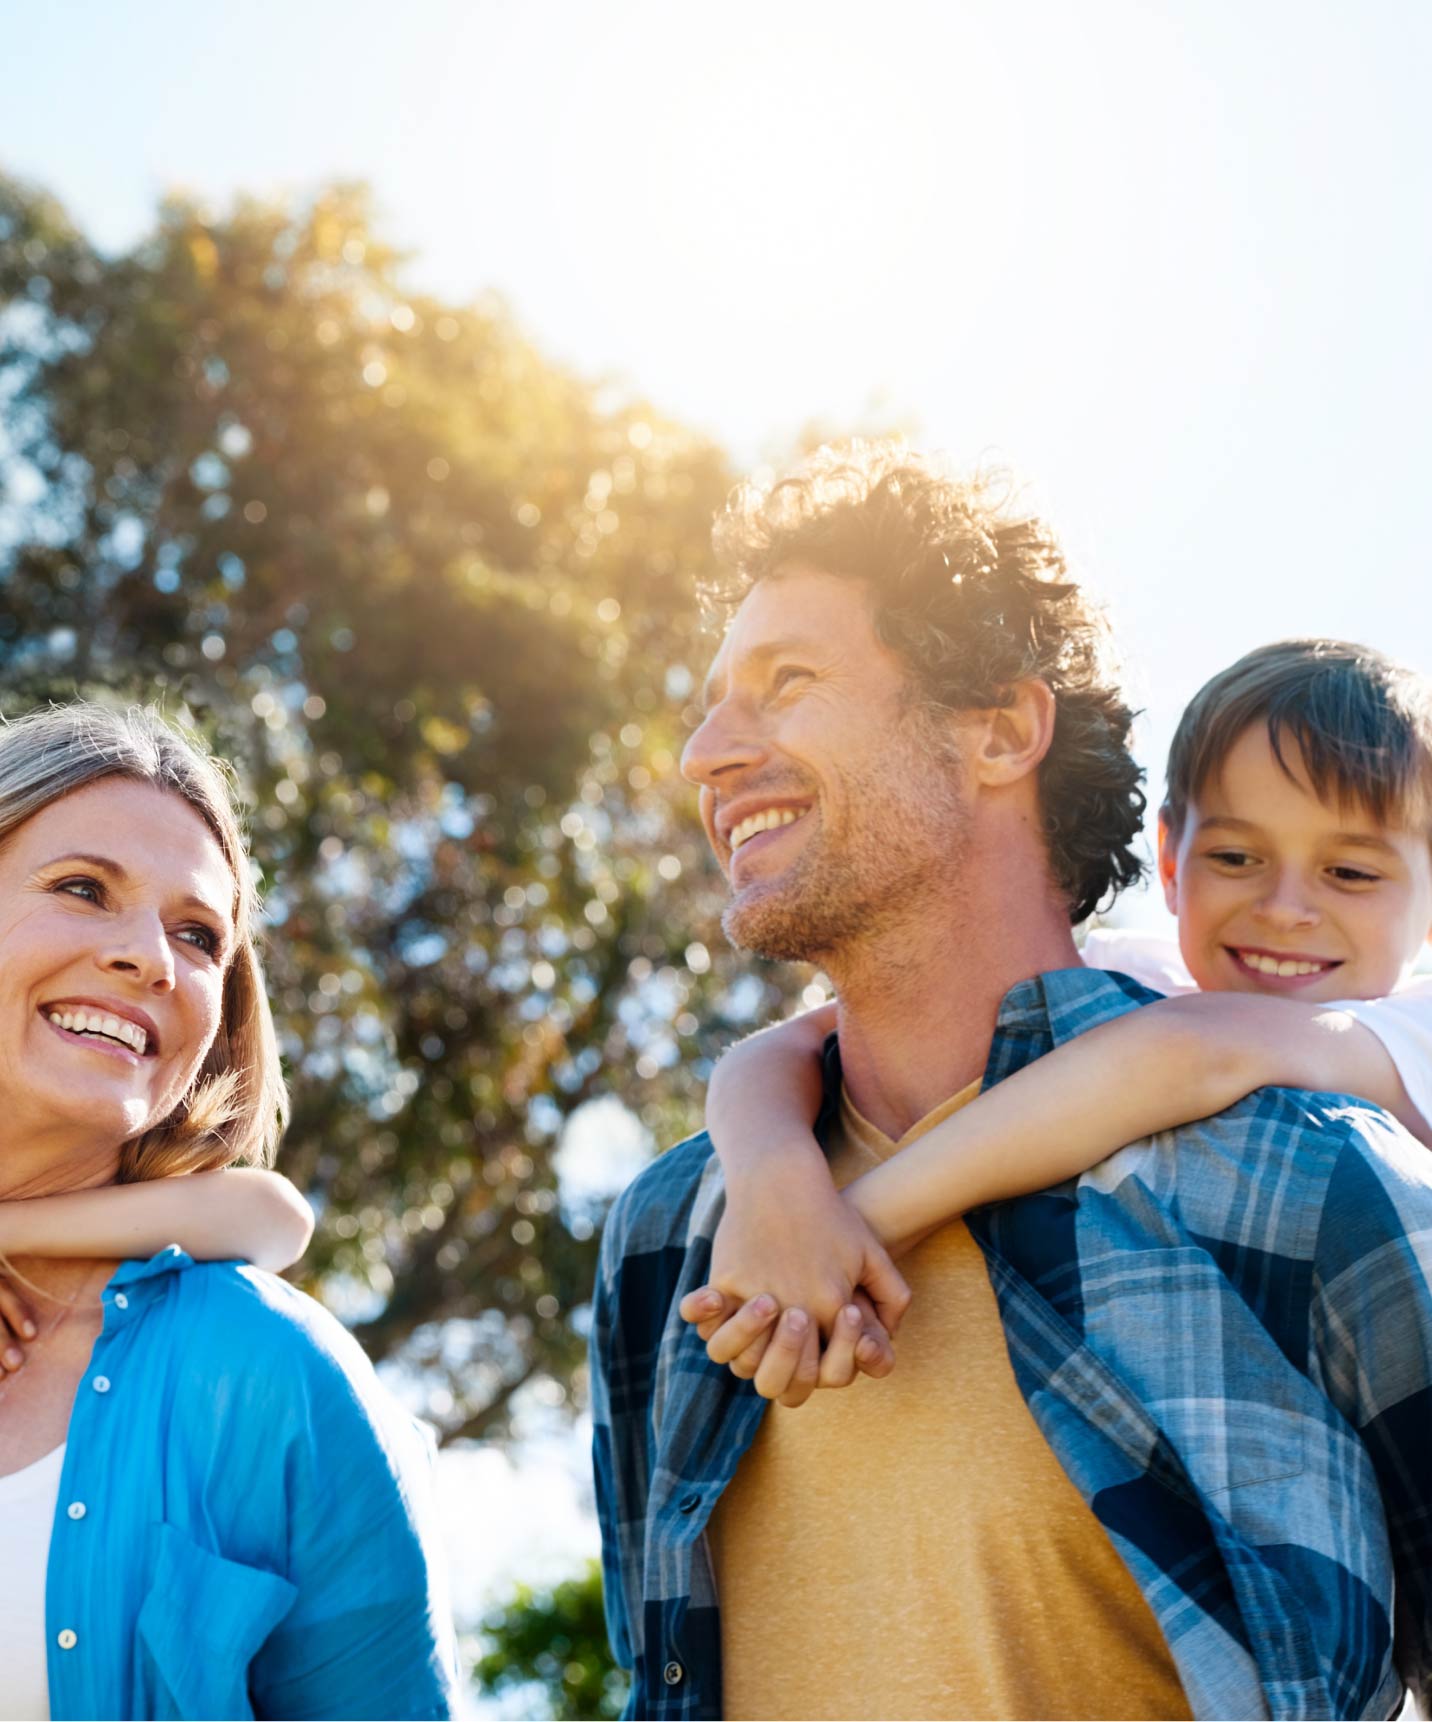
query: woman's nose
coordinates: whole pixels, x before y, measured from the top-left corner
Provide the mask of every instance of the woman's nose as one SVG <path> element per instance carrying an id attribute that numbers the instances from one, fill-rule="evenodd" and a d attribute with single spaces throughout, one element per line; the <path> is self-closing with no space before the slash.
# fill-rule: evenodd
<path id="1" fill-rule="evenodd" d="M 100 955 L 100 966 L 108 972 L 123 975 L 153 990 L 166 991 L 173 989 L 175 981 L 173 953 L 166 929 L 158 915 L 139 913 L 124 916 L 112 927 L 110 938 Z"/>

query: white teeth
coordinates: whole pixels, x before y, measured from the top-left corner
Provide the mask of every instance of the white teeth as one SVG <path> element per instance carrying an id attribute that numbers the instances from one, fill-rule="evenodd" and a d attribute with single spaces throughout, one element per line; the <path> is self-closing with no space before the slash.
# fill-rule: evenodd
<path id="1" fill-rule="evenodd" d="M 62 1029 L 78 1034 L 90 1034 L 119 1042 L 142 1056 L 147 1052 L 148 1038 L 146 1031 L 138 1025 L 110 1014 L 103 1014 L 81 1010 L 63 1010 L 49 1013 L 49 1019 Z"/>
<path id="2" fill-rule="evenodd" d="M 1250 951 L 1240 951 L 1239 955 L 1246 966 L 1257 972 L 1284 978 L 1320 973 L 1329 968 L 1329 964 L 1300 959 L 1279 959 L 1262 953 Z"/>
<path id="3" fill-rule="evenodd" d="M 733 853 L 750 838 L 764 831 L 792 824 L 804 816 L 804 812 L 790 809 L 770 809 L 745 818 L 732 830 L 730 844 Z"/>

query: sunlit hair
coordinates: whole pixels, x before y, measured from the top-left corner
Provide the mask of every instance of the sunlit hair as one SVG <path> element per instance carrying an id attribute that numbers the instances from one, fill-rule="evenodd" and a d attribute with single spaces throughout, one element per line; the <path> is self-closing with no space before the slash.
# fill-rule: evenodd
<path id="1" fill-rule="evenodd" d="M 234 881 L 235 942 L 225 979 L 219 1028 L 191 1090 L 169 1117 L 120 1146 L 119 1182 L 133 1182 L 222 1167 L 233 1163 L 270 1164 L 287 1117 L 288 1101 L 255 941 L 256 897 L 229 777 L 201 744 L 149 708 L 118 712 L 93 704 L 77 703 L 40 711 L 0 725 L 0 846 L 31 817 L 62 797 L 104 779 L 118 778 L 150 785 L 183 798 L 202 819 L 222 851 Z"/>
<path id="2" fill-rule="evenodd" d="M 757 583 L 801 565 L 865 583 L 872 595 L 876 633 L 906 664 L 913 687 L 923 699 L 943 709 L 984 710 L 1008 705 L 1019 680 L 1041 678 L 1056 696 L 1054 740 L 1039 770 L 1039 793 L 1051 873 L 1076 923 L 1143 873 L 1135 849 L 1145 803 L 1139 769 L 1127 745 L 1133 715 L 1115 679 L 1109 629 L 1101 608 L 1069 576 L 1063 553 L 1047 524 L 1015 509 L 987 478 L 953 479 L 897 442 L 881 441 L 819 450 L 794 473 L 765 490 L 749 484 L 736 489 L 715 526 L 714 547 L 733 577 L 712 590 L 718 600 L 736 603 Z"/>
<path id="3" fill-rule="evenodd" d="M 1221 769 L 1233 746 L 1250 727 L 1262 725 L 1277 763 L 1295 782 L 1294 765 L 1301 764 L 1316 794 L 1328 804 L 1365 809 L 1380 826 L 1432 827 L 1432 680 L 1366 646 L 1334 640 L 1312 638 L 1279 642 L 1254 650 L 1208 681 L 1187 706 L 1171 744 L 1163 815 L 1173 836 L 1179 836 L 1190 804 Z M 1290 764 L 1288 744 L 1297 751 Z"/>

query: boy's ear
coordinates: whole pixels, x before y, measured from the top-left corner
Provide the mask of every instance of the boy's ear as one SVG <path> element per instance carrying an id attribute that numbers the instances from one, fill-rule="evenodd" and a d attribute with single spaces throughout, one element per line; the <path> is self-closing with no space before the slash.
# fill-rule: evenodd
<path id="1" fill-rule="evenodd" d="M 1171 914 L 1177 915 L 1177 860 L 1178 840 L 1171 830 L 1165 813 L 1161 811 L 1158 820 L 1158 848 L 1157 871 L 1162 886 L 1167 907 Z"/>
<path id="2" fill-rule="evenodd" d="M 994 787 L 1011 784 L 1032 774 L 1048 752 L 1054 736 L 1056 706 L 1053 692 L 1043 680 L 1029 677 L 1012 685 L 1010 704 L 978 713 L 978 726 L 970 766 L 979 782 Z"/>

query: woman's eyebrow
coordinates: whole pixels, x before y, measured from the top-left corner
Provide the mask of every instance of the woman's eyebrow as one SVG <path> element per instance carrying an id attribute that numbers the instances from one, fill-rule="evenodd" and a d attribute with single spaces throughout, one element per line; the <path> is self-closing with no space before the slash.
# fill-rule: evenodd
<path id="1" fill-rule="evenodd" d="M 131 876 L 124 866 L 111 858 L 85 852 L 68 852 L 50 859 L 42 865 L 49 867 L 69 863 L 78 863 L 92 867 L 109 875 L 122 884 L 129 883 Z M 182 899 L 184 906 L 198 909 L 211 914 L 227 926 L 231 923 L 231 915 L 207 899 L 191 893 Z"/>

